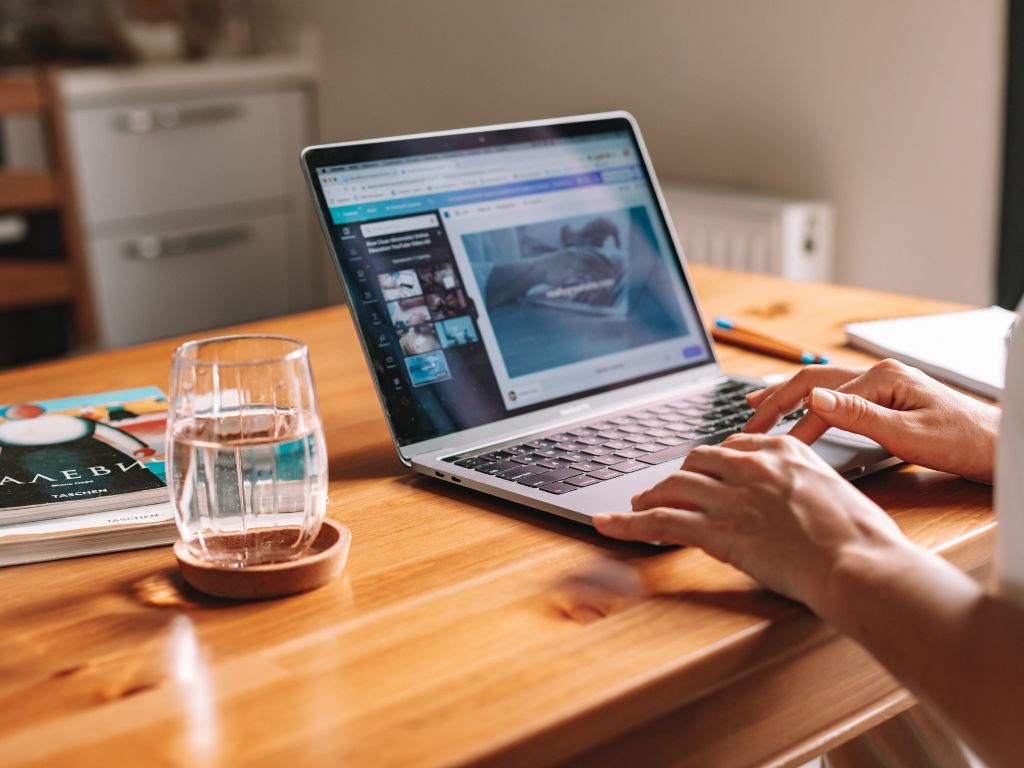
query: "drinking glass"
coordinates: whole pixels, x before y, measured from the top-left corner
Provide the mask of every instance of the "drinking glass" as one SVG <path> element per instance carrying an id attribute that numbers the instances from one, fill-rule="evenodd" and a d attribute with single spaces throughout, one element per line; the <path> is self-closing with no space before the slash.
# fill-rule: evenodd
<path id="1" fill-rule="evenodd" d="M 193 556 L 223 566 L 242 566 L 288 561 L 302 554 L 316 537 L 325 513 L 327 497 L 327 463 L 325 446 L 306 345 L 295 339 L 268 335 L 239 335 L 189 342 L 177 348 L 172 361 L 168 421 L 168 478 L 179 533 Z"/>

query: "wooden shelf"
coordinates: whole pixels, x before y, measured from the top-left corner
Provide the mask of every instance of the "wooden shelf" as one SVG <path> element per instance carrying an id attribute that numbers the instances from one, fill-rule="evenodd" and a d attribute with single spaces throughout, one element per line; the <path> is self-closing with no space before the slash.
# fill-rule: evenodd
<path id="1" fill-rule="evenodd" d="M 84 241 L 73 181 L 73 165 L 67 137 L 67 128 L 58 81 L 59 71 L 55 68 L 44 68 L 16 74 L 0 74 L 0 114 L 38 114 L 43 131 L 49 163 L 49 168 L 37 170 L 0 168 L 0 214 L 46 210 L 56 211 L 65 258 L 59 262 L 20 260 L 0 260 L 0 310 L 25 308 L 65 303 L 70 305 L 69 325 L 71 344 L 79 346 L 91 343 L 96 335 Z"/>
<path id="2" fill-rule="evenodd" d="M 63 262 L 0 260 L 0 310 L 23 308 L 53 304 L 69 301 L 73 294 L 73 286 L 69 267 Z"/>
<path id="3" fill-rule="evenodd" d="M 43 108 L 45 102 L 36 78 L 32 76 L 9 76 L 0 76 L 0 114 L 39 113 Z"/>
<path id="4" fill-rule="evenodd" d="M 61 184 L 54 174 L 44 171 L 0 170 L 0 212 L 33 210 L 51 208 L 58 206 L 61 198 L 60 192 Z"/>

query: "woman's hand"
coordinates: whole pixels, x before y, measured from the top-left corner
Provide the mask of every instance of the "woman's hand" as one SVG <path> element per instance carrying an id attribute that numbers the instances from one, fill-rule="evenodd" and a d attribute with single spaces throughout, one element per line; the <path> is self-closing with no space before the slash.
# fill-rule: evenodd
<path id="1" fill-rule="evenodd" d="M 920 371 L 893 360 L 885 360 L 869 368 L 830 366 L 808 366 L 785 382 L 750 394 L 747 401 L 756 411 L 743 430 L 748 433 L 767 432 L 784 416 L 805 404 L 809 411 L 789 433 L 809 445 L 832 426 L 869 437 L 903 460 L 986 483 L 992 483 L 1000 411 L 996 407 L 979 402 L 940 383 Z"/>
<path id="2" fill-rule="evenodd" d="M 601 533 L 617 539 L 697 546 L 716 558 L 740 568 L 771 589 L 808 605 L 826 619 L 834 602 L 828 598 L 831 580 L 838 566 L 864 549 L 910 546 L 892 519 L 839 475 L 811 449 L 791 436 L 733 435 L 720 446 L 701 446 L 690 452 L 681 470 L 633 499 L 634 512 L 596 515 L 593 522 Z"/>

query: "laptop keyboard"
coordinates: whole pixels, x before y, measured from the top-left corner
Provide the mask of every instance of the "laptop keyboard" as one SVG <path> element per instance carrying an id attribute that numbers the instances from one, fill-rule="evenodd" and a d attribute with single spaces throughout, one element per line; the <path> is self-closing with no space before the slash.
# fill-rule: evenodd
<path id="1" fill-rule="evenodd" d="M 495 450 L 450 457 L 444 460 L 459 466 L 555 494 L 564 494 L 655 465 L 683 457 L 696 445 L 718 443 L 741 428 L 754 412 L 746 403 L 746 394 L 761 387 L 746 382 L 726 381 L 712 390 L 631 413 L 622 414 Z M 787 420 L 799 418 L 803 410 L 790 415 Z"/>

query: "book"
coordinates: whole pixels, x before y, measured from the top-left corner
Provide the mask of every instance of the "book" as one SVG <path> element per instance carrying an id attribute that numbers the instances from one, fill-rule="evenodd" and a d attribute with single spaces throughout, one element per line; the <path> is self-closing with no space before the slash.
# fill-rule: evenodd
<path id="1" fill-rule="evenodd" d="M 69 517 L 167 501 L 165 459 L 166 397 L 158 387 L 146 387 L 48 400 L 20 402 L 0 407 L 0 525 Z"/>
<path id="2" fill-rule="evenodd" d="M 1006 341 L 1017 317 L 1016 313 L 997 306 L 987 308 L 897 319 L 849 324 L 845 326 L 847 340 L 851 345 L 881 357 L 892 357 L 922 370 L 930 375 L 995 400 L 1000 398 L 1004 384 L 1004 373 L 1006 361 Z"/>
<path id="3" fill-rule="evenodd" d="M 168 502 L 140 507 L 119 509 L 109 512 L 82 514 L 66 517 L 0 526 L 0 567 L 171 544 L 177 537 L 172 505 Z"/>

